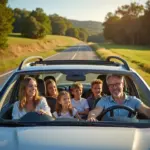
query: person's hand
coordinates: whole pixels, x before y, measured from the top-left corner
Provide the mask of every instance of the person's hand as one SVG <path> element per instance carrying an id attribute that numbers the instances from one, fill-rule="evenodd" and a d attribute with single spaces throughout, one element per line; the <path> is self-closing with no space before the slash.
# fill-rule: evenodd
<path id="1" fill-rule="evenodd" d="M 91 117 L 86 120 L 92 122 L 97 122 L 99 120 L 95 119 L 97 118 Z"/>
<path id="2" fill-rule="evenodd" d="M 49 114 L 47 112 L 41 109 L 37 111 L 37 113 L 42 115 L 45 114 Z"/>

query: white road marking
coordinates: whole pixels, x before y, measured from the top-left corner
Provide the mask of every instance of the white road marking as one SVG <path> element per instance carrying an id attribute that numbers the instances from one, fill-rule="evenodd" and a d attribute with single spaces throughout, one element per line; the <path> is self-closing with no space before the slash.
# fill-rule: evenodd
<path id="1" fill-rule="evenodd" d="M 2 77 L 11 73 L 12 72 L 14 72 L 12 71 L 14 70 L 10 71 L 1 75 L 0 76 L 1 77 Z"/>
<path id="2" fill-rule="evenodd" d="M 77 52 L 78 52 L 80 48 L 79 46 L 76 52 L 71 59 L 72 61 L 76 56 Z M 58 81 L 62 75 L 63 74 L 59 74 L 56 78 L 56 81 Z"/>
<path id="3" fill-rule="evenodd" d="M 75 58 L 76 54 L 76 52 L 73 57 L 70 59 L 73 60 Z"/>
<path id="4" fill-rule="evenodd" d="M 0 75 L 0 78 L 9 74 L 13 72 L 15 70 L 12 70 L 10 71 Z M 44 59 L 45 60 L 46 60 L 59 54 L 61 53 L 56 53 L 58 54 L 55 54 Z M 67 49 L 63 51 L 66 51 L 70 49 L 70 48 Z"/>
<path id="5" fill-rule="evenodd" d="M 78 50 L 79 52 L 80 46 L 78 46 L 78 48 L 76 52 L 71 59 L 72 60 L 76 57 Z"/>
<path id="6" fill-rule="evenodd" d="M 10 71 L 1 75 L 0 74 L 0 78 L 9 74 L 13 72 L 13 71 L 14 70 Z M 80 47 L 79 45 L 78 48 L 76 52 L 72 58 L 71 59 L 72 61 L 75 57 L 77 52 L 79 51 Z M 56 53 L 58 54 L 55 54 L 51 56 L 44 59 L 45 60 L 55 56 L 61 53 Z M 63 51 L 66 51 L 70 49 L 72 47 L 69 48 Z"/>

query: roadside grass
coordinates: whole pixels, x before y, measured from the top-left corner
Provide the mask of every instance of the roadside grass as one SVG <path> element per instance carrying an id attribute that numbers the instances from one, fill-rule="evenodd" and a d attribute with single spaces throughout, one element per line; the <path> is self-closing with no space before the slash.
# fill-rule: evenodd
<path id="1" fill-rule="evenodd" d="M 138 46 L 127 46 L 125 45 L 121 46 L 123 45 L 107 44 L 101 44 L 98 46 L 103 47 L 107 47 L 105 48 L 112 51 L 112 52 L 117 54 L 128 59 L 128 61 L 132 62 L 136 64 L 142 68 L 140 69 L 142 69 L 146 72 L 150 73 L 150 65 L 149 61 L 150 53 L 150 47 Z"/>
<path id="2" fill-rule="evenodd" d="M 44 58 L 51 56 L 64 50 L 82 41 L 77 40 L 77 39 L 65 36 L 49 35 L 46 36 L 46 38 L 42 39 L 35 40 L 35 39 L 22 38 L 20 34 L 10 34 L 8 38 L 9 47 L 7 49 L 3 50 L 0 51 L 0 73 L 3 73 L 7 71 L 11 70 L 15 68 L 20 64 L 22 60 L 30 56 L 38 55 L 43 57 Z"/>
<path id="3" fill-rule="evenodd" d="M 77 39 L 70 37 L 65 36 L 53 35 L 47 35 L 45 38 L 41 39 L 34 39 L 26 38 L 22 37 L 20 33 L 11 33 L 10 35 L 9 33 L 8 39 L 8 43 L 9 45 L 16 44 L 23 45 L 27 44 L 31 44 L 43 41 L 55 42 L 54 41 L 58 42 L 58 41 L 63 43 L 64 42 L 70 45 L 70 44 L 74 44 L 75 41 L 79 41 Z"/>
<path id="4" fill-rule="evenodd" d="M 38 39 L 34 39 L 26 38 L 22 37 L 20 33 L 11 33 L 13 34 L 9 34 L 8 39 L 8 43 L 9 45 L 14 44 L 22 44 L 20 45 L 35 43 L 39 41 Z"/>
<path id="5" fill-rule="evenodd" d="M 101 59 L 105 59 L 109 56 L 120 56 L 128 62 L 128 64 L 140 74 L 148 84 L 149 86 L 150 84 L 150 57 L 149 59 L 150 53 L 150 47 L 138 46 L 131 46 L 119 45 L 103 43 L 101 44 L 90 44 L 91 47 Z"/>

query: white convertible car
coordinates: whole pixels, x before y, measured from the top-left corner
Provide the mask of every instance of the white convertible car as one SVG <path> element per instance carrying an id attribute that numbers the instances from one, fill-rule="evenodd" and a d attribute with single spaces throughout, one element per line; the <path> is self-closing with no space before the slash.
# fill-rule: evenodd
<path id="1" fill-rule="evenodd" d="M 34 57 L 30 57 L 22 61 L 19 67 L 12 74 L 2 87 L 0 93 L 0 150 L 72 150 L 150 150 L 150 120 L 144 115 L 134 111 L 130 108 L 119 105 L 106 109 L 102 116 L 98 118 L 100 120 L 96 122 L 91 122 L 84 120 L 80 121 L 76 119 L 69 119 L 65 118 L 61 119 L 55 119 L 47 115 L 40 115 L 34 112 L 27 113 L 26 115 L 21 118 L 16 120 L 12 120 L 12 109 L 15 102 L 18 101 L 18 92 L 20 83 L 24 77 L 32 76 L 36 78 L 38 85 L 38 89 L 41 95 L 46 97 L 45 90 L 44 78 L 48 76 L 53 76 L 56 80 L 59 91 L 65 90 L 70 92 L 71 84 L 77 81 L 81 82 L 83 85 L 83 93 L 82 97 L 86 98 L 91 94 L 90 85 L 91 81 L 101 75 L 105 76 L 110 73 L 115 74 L 120 74 L 125 76 L 125 85 L 124 92 L 129 95 L 135 96 L 139 98 L 148 105 L 150 105 L 150 88 L 142 78 L 132 69 L 128 65 L 126 61 L 118 57 L 110 56 L 105 61 L 95 60 L 62 60 L 43 60 L 43 57 L 36 56 Z M 125 109 L 134 115 L 134 117 L 124 118 L 112 117 L 107 119 L 103 119 L 106 113 L 115 109 Z M 103 94 L 108 95 L 110 94 L 104 78 L 103 81 Z M 119 60 L 120 63 L 113 61 L 111 60 Z"/>

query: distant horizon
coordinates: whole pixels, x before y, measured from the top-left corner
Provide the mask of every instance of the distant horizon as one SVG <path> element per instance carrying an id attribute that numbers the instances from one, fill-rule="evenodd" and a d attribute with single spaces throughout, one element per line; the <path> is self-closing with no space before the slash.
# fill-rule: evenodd
<path id="1" fill-rule="evenodd" d="M 100 0 L 78 0 L 74 1 L 68 0 L 41 0 L 27 0 L 23 1 L 19 0 L 8 0 L 8 6 L 12 8 L 12 9 L 16 8 L 25 9 L 31 11 L 36 9 L 37 8 L 42 8 L 47 15 L 57 14 L 68 19 L 80 21 L 90 21 L 99 22 L 103 23 L 105 20 L 105 16 L 106 16 L 108 12 L 114 12 L 118 7 L 126 4 L 130 4 L 132 2 L 137 2 L 144 5 L 147 1 L 147 0 L 104 0 L 106 1 Z"/>
<path id="2" fill-rule="evenodd" d="M 67 19 L 72 20 L 79 21 L 83 22 L 81 21 L 88 21 L 95 22 L 104 23 L 100 21 L 90 20 L 80 20 L 67 18 Z M 62 17 L 63 17 L 63 16 L 62 15 Z M 66 17 L 65 16 L 65 18 L 66 18 Z"/>

